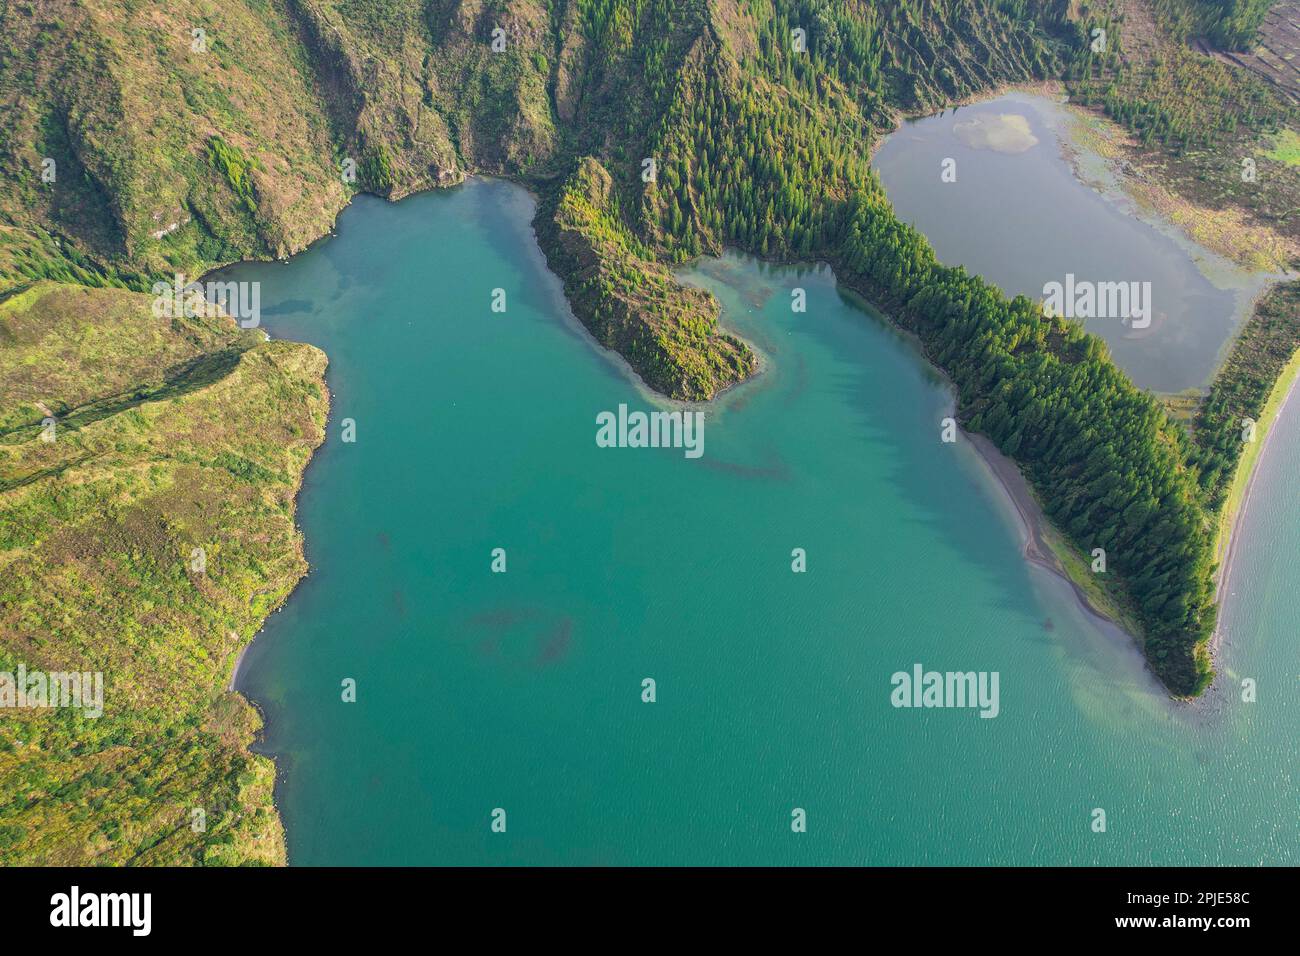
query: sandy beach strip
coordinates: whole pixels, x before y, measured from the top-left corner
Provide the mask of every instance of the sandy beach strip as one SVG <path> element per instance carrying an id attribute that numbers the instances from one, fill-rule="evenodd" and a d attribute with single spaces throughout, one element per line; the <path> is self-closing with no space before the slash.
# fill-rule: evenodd
<path id="1" fill-rule="evenodd" d="M 1266 455 L 1273 425 L 1289 403 L 1300 380 L 1300 351 L 1296 351 L 1276 383 L 1257 424 L 1262 434 L 1257 452 L 1241 461 L 1219 523 L 1219 540 L 1216 544 L 1216 556 L 1220 561 L 1216 591 L 1216 601 L 1220 607 L 1220 617 L 1210 641 L 1211 651 L 1217 650 L 1222 638 L 1222 610 L 1224 599 L 1231 594 L 1228 588 L 1238 549 L 1241 525 L 1248 508 L 1260 466 Z"/>
<path id="2" fill-rule="evenodd" d="M 1128 627 L 1104 609 L 1097 606 L 1089 595 L 1070 577 L 1047 538 L 1051 527 L 1041 506 L 1027 480 L 1016 463 L 1006 456 L 985 436 L 963 430 L 962 434 L 968 439 L 1007 496 L 1018 516 L 1023 538 L 1023 554 L 1026 560 L 1057 575 L 1069 584 L 1080 604 L 1089 615 L 1104 622 L 1115 625 L 1128 633 Z"/>

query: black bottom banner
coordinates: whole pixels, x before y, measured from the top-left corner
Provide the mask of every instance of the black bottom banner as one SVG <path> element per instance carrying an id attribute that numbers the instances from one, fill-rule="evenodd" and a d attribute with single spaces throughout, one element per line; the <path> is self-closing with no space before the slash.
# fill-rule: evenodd
<path id="1" fill-rule="evenodd" d="M 654 938 L 665 932 L 764 938 L 846 931 L 868 940 L 876 933 L 916 935 L 917 941 L 1118 938 L 1188 940 L 1195 936 L 1227 943 L 1259 931 L 1273 937 L 1294 926 L 1296 872 L 1286 869 L 991 869 L 969 868 L 885 869 L 291 869 L 239 870 L 46 869 L 0 870 L 7 925 L 14 940 L 49 934 L 134 943 L 195 941 L 205 937 L 274 942 L 404 939 L 423 930 L 461 926 L 497 939 L 518 934 L 522 940 L 561 932 L 566 939 Z"/>

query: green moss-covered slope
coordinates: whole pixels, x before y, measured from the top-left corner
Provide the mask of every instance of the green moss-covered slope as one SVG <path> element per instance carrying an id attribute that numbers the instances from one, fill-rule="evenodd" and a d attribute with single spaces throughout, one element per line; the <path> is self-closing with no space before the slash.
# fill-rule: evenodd
<path id="1" fill-rule="evenodd" d="M 265 341 L 259 333 L 239 331 L 231 319 L 158 320 L 148 296 L 126 291 L 41 283 L 0 303 L 0 670 L 102 672 L 105 712 L 93 719 L 76 710 L 6 710 L 0 739 L 0 863 L 281 863 L 284 837 L 271 800 L 274 768 L 245 749 L 261 723 L 255 711 L 226 687 L 236 656 L 306 570 L 292 514 L 294 495 L 311 450 L 322 440 L 326 405 L 323 354 L 311 346 Z M 202 833 L 191 828 L 195 807 L 206 814 Z M 45 441 L 42 420 L 55 418 L 53 441 Z"/>

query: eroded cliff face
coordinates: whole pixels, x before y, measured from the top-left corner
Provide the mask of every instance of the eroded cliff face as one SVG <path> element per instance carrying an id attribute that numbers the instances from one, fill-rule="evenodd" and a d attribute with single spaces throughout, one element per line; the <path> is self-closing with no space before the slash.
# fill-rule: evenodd
<path id="1" fill-rule="evenodd" d="M 17 172 L 18 188 L 0 198 L 0 214 L 8 224 L 30 233 L 40 229 L 65 239 L 77 252 L 109 267 L 150 273 L 195 272 L 228 260 L 289 256 L 325 233 L 355 190 L 366 190 L 396 198 L 417 190 L 459 182 L 469 170 L 518 175 L 555 156 L 558 135 L 549 92 L 556 26 L 542 3 L 344 3 L 337 0 L 287 0 L 266 4 L 231 3 L 216 8 L 190 0 L 159 7 L 102 0 L 51 0 L 10 10 L 0 33 L 6 55 L 0 63 L 0 159 Z M 42 181 L 49 159 L 54 180 Z"/>
<path id="2" fill-rule="evenodd" d="M 421 189 L 454 184 L 473 171 L 548 181 L 588 154 L 616 167 L 644 152 L 707 53 L 721 64 L 761 58 L 772 24 L 735 0 L 668 0 L 632 5 L 533 0 L 279 0 L 211 5 L 183 0 L 160 6 L 116 0 L 46 0 L 11 5 L 0 29 L 0 160 L 16 172 L 16 188 L 0 198 L 2 220 L 28 233 L 39 229 L 66 240 L 74 252 L 126 273 L 198 272 L 219 262 L 292 255 L 329 230 L 338 211 L 358 189 L 396 198 Z M 1008 32 L 1004 21 L 965 23 L 943 4 L 933 24 L 862 10 L 868 29 L 885 38 L 873 60 L 875 87 L 855 90 L 854 98 L 876 107 L 938 102 L 1041 67 L 1039 47 Z M 806 17 L 811 34 L 849 44 L 819 6 Z M 41 178 L 47 158 L 58 169 L 54 183 Z"/>

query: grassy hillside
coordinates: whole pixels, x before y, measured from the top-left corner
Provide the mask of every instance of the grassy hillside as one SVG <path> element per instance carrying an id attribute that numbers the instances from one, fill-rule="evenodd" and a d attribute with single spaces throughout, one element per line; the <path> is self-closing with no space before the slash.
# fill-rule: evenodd
<path id="1" fill-rule="evenodd" d="M 283 4 L 260 2 L 223 4 L 183 0 L 162 7 L 139 0 L 51 0 L 41 3 L 9 2 L 4 8 L 0 116 L 0 148 L 6 168 L 18 172 L 19 189 L 0 200 L 0 210 L 18 226 L 34 222 L 71 240 L 82 253 L 160 271 L 256 255 L 284 255 L 303 247 L 328 227 L 345 194 L 327 124 L 319 108 L 308 58 Z M 56 161 L 56 182 L 46 184 L 39 175 L 43 157 Z"/>
<path id="2" fill-rule="evenodd" d="M 1137 141 L 1124 151 L 1129 163 L 1198 208 L 1184 223 L 1200 235 L 1195 219 L 1221 218 L 1198 212 L 1229 213 L 1224 222 L 1237 218 L 1279 236 L 1293 256 L 1300 243 L 1300 175 L 1278 146 L 1300 130 L 1300 106 L 1270 84 L 1232 62 L 1197 50 L 1198 38 L 1214 34 L 1232 6 L 1260 8 L 1255 0 L 1099 0 L 1079 22 L 1089 28 L 1106 30 L 1106 49 L 1094 54 L 1089 47 L 1068 69 L 1068 88 L 1076 101 L 1100 109 L 1131 132 Z M 1214 236 L 1201 235 L 1213 247 Z"/>

